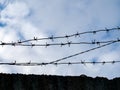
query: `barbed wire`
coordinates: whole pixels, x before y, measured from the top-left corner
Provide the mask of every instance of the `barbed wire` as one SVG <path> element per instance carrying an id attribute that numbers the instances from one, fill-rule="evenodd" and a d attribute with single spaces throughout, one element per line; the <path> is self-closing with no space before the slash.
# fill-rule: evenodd
<path id="1" fill-rule="evenodd" d="M 36 63 L 38 62 L 34 63 L 36 62 L 30 62 L 32 61 L 25 63 L 17 63 L 16 61 L 14 62 L 8 63 L 0 62 L 0 65 L 10 65 L 23 66 L 40 66 L 53 65 L 57 65 L 55 66 L 60 65 L 70 65 L 83 64 L 83 65 L 90 64 L 94 64 L 92 65 L 98 64 L 102 64 L 103 65 L 109 63 L 109 64 L 112 63 L 110 64 L 120 63 L 120 61 L 114 61 L 116 60 L 110 61 L 99 61 L 101 62 L 95 61 L 88 61 L 82 60 L 79 62 L 67 62 L 53 63 L 43 63 L 45 62 L 41 63 Z"/>
<path id="2" fill-rule="evenodd" d="M 109 29 L 107 28 L 99 30 L 89 31 L 78 33 L 80 32 L 74 33 L 76 34 L 67 35 L 67 34 L 63 36 L 55 36 L 51 35 L 50 37 L 41 38 L 35 37 L 33 39 L 23 40 L 19 40 L 15 43 L 22 43 L 34 41 L 46 40 L 50 40 L 55 41 L 53 40 L 58 39 L 67 38 L 67 39 L 71 37 L 80 37 L 82 35 L 87 34 L 91 34 L 89 33 L 95 34 L 99 32 L 103 32 L 116 31 L 116 30 L 120 31 L 120 27 L 116 27 L 118 28 L 111 28 Z"/>
<path id="3" fill-rule="evenodd" d="M 60 42 L 62 43 L 53 43 L 39 44 L 32 43 L 30 44 L 23 44 L 15 43 L 11 42 L 13 43 L 8 43 L 2 42 L 1 41 L 0 46 L 6 46 L 4 45 L 11 46 L 28 46 L 32 47 L 39 46 L 45 47 L 52 46 L 62 46 L 60 47 L 67 45 L 70 47 L 72 45 L 86 44 L 94 44 L 98 45 L 106 43 L 113 42 L 120 41 L 120 39 L 118 38 L 115 40 L 101 41 L 92 40 L 91 42 L 77 42 L 69 41 L 64 43 Z"/>
<path id="4" fill-rule="evenodd" d="M 66 45 L 70 46 L 74 44 L 95 44 L 99 45 L 99 46 L 83 51 L 75 54 L 64 57 L 50 62 L 44 63 L 46 62 L 40 63 L 30 63 L 32 62 L 24 63 L 17 63 L 16 61 L 11 63 L 2 63 L 1 61 L 0 65 L 10 65 L 25 66 L 31 66 L 42 65 L 40 66 L 52 64 L 55 65 L 61 65 L 66 64 L 64 65 L 68 64 L 66 65 L 81 64 L 103 64 L 103 65 L 107 63 L 113 63 L 111 64 L 118 63 L 120 62 L 120 61 L 105 61 L 99 62 L 95 61 L 89 62 L 84 61 L 78 62 L 61 62 L 59 61 L 63 61 L 65 60 L 79 55 L 82 54 L 98 49 L 112 44 L 118 42 L 120 42 L 120 40 L 118 37 L 116 40 L 100 41 L 93 40 L 90 42 L 74 42 L 70 41 L 63 43 L 54 43 L 38 44 L 32 44 L 34 43 L 29 44 L 25 44 L 23 43 L 33 41 L 44 40 L 49 39 L 53 41 L 55 40 L 53 39 L 66 38 L 67 38 L 75 36 L 75 37 L 85 34 L 91 33 L 96 34 L 98 32 L 102 32 L 106 31 L 107 32 L 115 30 L 120 30 L 120 27 L 115 28 L 107 29 L 107 28 L 104 30 L 89 31 L 80 33 L 77 32 L 76 34 L 68 35 L 63 36 L 55 37 L 52 35 L 51 37 L 45 38 L 39 38 L 35 37 L 32 39 L 22 41 L 20 40 L 17 42 L 8 43 L 4 42 L 1 41 L 0 45 L 3 46 L 7 45 L 14 46 L 32 46 L 30 47 L 39 46 L 46 46 L 44 47 L 52 46 L 56 46 L 58 45 L 62 47 L 62 46 Z"/>
<path id="5" fill-rule="evenodd" d="M 40 66 L 41 64 L 41 66 L 53 64 L 51 65 L 63 65 L 63 64 L 67 65 L 80 64 L 85 64 L 83 65 L 88 64 L 103 64 L 103 65 L 107 63 L 113 63 L 111 64 L 118 63 L 120 62 L 120 61 L 113 61 L 115 60 L 111 61 L 105 61 L 99 62 L 95 61 L 87 62 L 82 60 L 79 62 L 61 62 L 59 61 L 63 61 L 69 58 L 71 58 L 75 56 L 89 52 L 103 47 L 110 45 L 117 42 L 120 42 L 119 38 L 118 40 L 110 42 L 106 44 L 101 45 L 97 47 L 92 48 L 78 53 L 68 56 L 64 57 L 60 59 L 55 60 L 50 62 L 34 63 L 31 62 L 31 61 L 27 63 L 17 63 L 16 61 L 9 63 L 0 62 L 0 65 L 10 65 L 23 66 Z"/>
<path id="6" fill-rule="evenodd" d="M 79 55 L 82 54 L 95 50 L 101 48 L 112 44 L 118 42 L 120 42 L 120 40 L 116 41 L 115 41 L 105 44 L 101 45 L 97 47 L 92 48 L 81 52 L 71 55 L 58 59 L 50 62 L 48 63 L 55 63 L 60 61 L 64 61 L 65 60 Z"/>

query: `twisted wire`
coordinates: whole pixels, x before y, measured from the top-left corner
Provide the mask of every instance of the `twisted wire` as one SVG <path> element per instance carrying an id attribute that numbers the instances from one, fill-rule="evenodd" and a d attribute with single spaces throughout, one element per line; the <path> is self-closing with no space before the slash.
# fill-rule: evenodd
<path id="1" fill-rule="evenodd" d="M 99 30 L 89 31 L 78 33 L 80 32 L 78 32 L 74 34 L 61 36 L 56 36 L 54 37 L 53 35 L 49 37 L 41 38 L 34 37 L 33 39 L 23 40 L 22 41 L 20 40 L 15 43 L 23 43 L 33 41 L 47 40 L 51 40 L 54 41 L 54 39 L 58 39 L 67 38 L 67 39 L 71 37 L 75 37 L 80 36 L 86 34 L 91 34 L 89 33 L 95 34 L 99 32 L 106 32 L 113 31 L 120 30 L 120 27 L 116 27 L 118 28 L 113 28 L 107 29 L 107 28 Z"/>
<path id="2" fill-rule="evenodd" d="M 113 41 L 106 44 L 101 45 L 97 47 L 86 50 L 72 55 L 65 57 L 64 57 L 60 59 L 59 59 L 49 62 L 45 63 L 47 62 L 37 63 L 31 63 L 31 61 L 27 63 L 17 63 L 16 61 L 11 63 L 8 63 L 0 62 L 0 65 L 10 65 L 23 66 L 38 66 L 42 65 L 40 66 L 52 64 L 53 65 L 61 65 L 66 64 L 64 65 L 68 64 L 66 65 L 80 64 L 85 64 L 83 65 L 88 64 L 103 64 L 103 65 L 107 63 L 113 63 L 111 64 L 118 63 L 120 62 L 120 61 L 113 61 L 115 60 L 111 61 L 104 61 L 100 62 L 94 61 L 88 62 L 84 61 L 78 62 L 61 62 L 59 61 L 63 61 L 69 58 L 71 58 L 75 56 L 89 52 L 103 47 L 110 45 L 117 42 L 120 42 L 120 40 L 116 40 L 118 41 Z"/>
<path id="3" fill-rule="evenodd" d="M 65 60 L 79 55 L 82 54 L 95 50 L 101 48 L 112 44 L 118 42 L 120 42 L 120 40 L 116 41 L 115 41 L 105 44 L 101 45 L 97 47 L 92 48 L 81 52 L 71 55 L 58 59 L 50 62 L 48 63 L 55 63 L 60 61 L 64 61 Z"/>
<path id="4" fill-rule="evenodd" d="M 102 64 L 103 65 L 108 63 L 108 64 L 112 63 L 110 64 L 120 63 L 120 61 L 115 60 L 117 61 L 113 60 L 114 61 L 99 61 L 101 62 L 95 61 L 82 61 L 82 60 L 79 62 L 61 62 L 57 63 L 59 62 L 53 63 L 43 63 L 45 62 L 41 63 L 36 63 L 38 62 L 34 63 L 36 62 L 32 63 L 34 62 L 20 63 L 15 62 L 17 61 L 9 63 L 0 62 L 0 65 L 8 65 L 21 66 L 40 66 L 53 65 L 57 65 L 55 66 L 60 65 L 71 65 L 84 64 L 82 65 L 90 64 L 94 64 L 92 65 L 98 64 Z"/>
<path id="5" fill-rule="evenodd" d="M 14 46 L 32 46 L 30 47 L 37 46 L 46 46 L 44 47 L 51 46 L 59 45 L 62 46 L 67 45 L 69 46 L 73 44 L 98 44 L 99 46 L 83 51 L 75 54 L 64 57 L 50 62 L 44 63 L 45 62 L 41 63 L 30 63 L 32 62 L 24 63 L 16 63 L 16 61 L 12 63 L 2 63 L 1 61 L 0 65 L 10 65 L 25 66 L 30 66 L 43 65 L 47 65 L 51 64 L 56 65 L 69 64 L 67 65 L 78 64 L 103 64 L 110 63 L 114 64 L 115 63 L 119 63 L 120 61 L 113 61 L 115 60 L 111 61 L 95 62 L 96 61 L 88 62 L 83 61 L 79 62 L 61 62 L 59 61 L 63 61 L 65 60 L 79 55 L 82 54 L 98 49 L 112 44 L 118 42 L 120 42 L 120 41 L 119 37 L 117 40 L 101 41 L 97 41 L 93 40 L 92 42 L 80 42 L 74 43 L 76 42 L 69 41 L 65 43 L 55 43 L 49 44 L 51 43 L 47 44 L 49 43 L 43 44 L 32 44 L 34 43 L 29 44 L 25 44 L 23 43 L 33 41 L 46 40 L 48 39 L 54 41 L 54 39 L 67 38 L 73 37 L 74 36 L 76 37 L 81 35 L 86 34 L 92 33 L 95 34 L 99 32 L 105 32 L 105 31 L 107 32 L 116 30 L 120 30 L 120 27 L 118 27 L 116 28 L 107 29 L 107 28 L 102 30 L 90 31 L 79 33 L 78 32 L 75 34 L 68 35 L 55 37 L 52 35 L 51 37 L 43 38 L 39 38 L 35 37 L 32 39 L 24 40 L 22 41 L 20 40 L 17 42 L 8 43 L 4 42 L 1 41 L 0 45 L 3 46 L 7 45 Z M 102 44 L 104 45 L 101 45 Z"/>
<path id="6" fill-rule="evenodd" d="M 118 38 L 115 40 L 101 41 L 92 40 L 91 42 L 75 42 L 69 41 L 64 43 L 60 42 L 62 43 L 53 43 L 39 44 L 32 43 L 30 44 L 23 44 L 15 43 L 11 42 L 13 43 L 8 43 L 2 42 L 1 41 L 0 46 L 28 46 L 32 47 L 39 46 L 43 47 L 54 46 L 62 46 L 60 47 L 67 45 L 70 47 L 71 45 L 75 45 L 86 44 L 94 44 L 98 45 L 107 43 L 112 42 L 120 41 L 120 39 Z"/>

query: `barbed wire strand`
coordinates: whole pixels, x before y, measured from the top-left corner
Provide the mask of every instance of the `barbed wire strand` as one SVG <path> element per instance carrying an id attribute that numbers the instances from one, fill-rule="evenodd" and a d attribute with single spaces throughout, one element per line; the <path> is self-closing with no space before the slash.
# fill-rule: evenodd
<path id="1" fill-rule="evenodd" d="M 54 39 L 58 39 L 67 38 L 67 39 L 71 37 L 75 37 L 79 36 L 79 37 L 84 34 L 91 34 L 89 33 L 95 34 L 99 32 L 106 32 L 113 31 L 120 30 L 120 27 L 116 27 L 118 28 L 113 28 L 109 29 L 107 28 L 99 30 L 89 31 L 78 33 L 80 32 L 74 33 L 76 34 L 67 35 L 67 34 L 63 36 L 55 36 L 55 38 L 52 34 L 50 37 L 40 38 L 35 37 L 32 39 L 25 40 L 21 41 L 23 40 L 19 40 L 15 43 L 23 43 L 33 41 L 47 40 L 51 40 L 54 41 Z"/>
<path id="2" fill-rule="evenodd" d="M 92 40 L 91 42 L 75 42 L 69 41 L 64 43 L 60 42 L 62 43 L 53 43 L 39 44 L 32 43 L 30 44 L 23 44 L 13 43 L 9 43 L 1 42 L 0 46 L 7 46 L 5 45 L 10 46 L 30 46 L 31 47 L 40 46 L 44 47 L 42 46 L 46 47 L 51 46 L 62 46 L 60 47 L 67 45 L 70 47 L 72 45 L 85 44 L 94 44 L 98 45 L 106 43 L 113 42 L 120 41 L 120 39 L 118 38 L 115 40 L 101 41 Z"/>
<path id="3" fill-rule="evenodd" d="M 54 63 L 35 63 L 31 62 L 23 63 L 17 63 L 16 61 L 14 62 L 8 63 L 0 62 L 0 65 L 10 65 L 23 66 L 44 66 L 52 64 L 50 65 L 57 65 L 55 66 L 60 65 L 70 65 L 83 64 L 83 65 L 90 64 L 94 64 L 92 65 L 98 64 L 102 64 L 103 65 L 109 63 L 109 64 L 112 63 L 110 64 L 120 63 L 120 61 L 114 61 L 116 60 L 110 61 L 99 61 L 101 62 L 95 61 L 82 61 L 81 59 L 81 62 L 64 62 L 56 63 L 58 62 Z"/>
<path id="4" fill-rule="evenodd" d="M 66 60 L 66 59 L 74 57 L 79 55 L 82 54 L 95 50 L 101 48 L 112 44 L 118 42 L 120 42 L 120 40 L 116 41 L 115 41 L 105 44 L 101 45 L 97 47 L 92 48 L 81 52 L 68 56 L 62 58 L 49 62 L 50 63 L 56 63 L 57 62 Z"/>
<path id="5" fill-rule="evenodd" d="M 66 62 L 54 63 L 52 64 L 59 65 L 64 64 L 62 65 L 67 64 L 67 65 L 80 64 L 85 64 L 83 65 L 90 64 L 94 64 L 92 65 L 99 64 L 103 64 L 103 65 L 107 63 L 112 63 L 112 64 L 116 63 L 120 63 L 120 61 L 113 61 L 115 60 L 111 61 L 102 61 L 100 62 L 96 61 L 92 61 L 86 62 L 88 61 L 82 61 L 81 59 L 81 62 Z"/>

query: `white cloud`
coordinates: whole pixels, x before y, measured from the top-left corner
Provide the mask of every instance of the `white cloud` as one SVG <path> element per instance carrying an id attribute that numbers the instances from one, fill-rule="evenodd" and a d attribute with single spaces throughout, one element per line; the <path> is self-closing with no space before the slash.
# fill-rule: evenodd
<path id="1" fill-rule="evenodd" d="M 28 16 L 29 10 L 26 4 L 21 2 L 16 2 L 13 4 L 9 4 L 6 9 L 7 10 L 4 10 L 5 17 L 9 17 L 18 18 L 20 17 L 21 18 L 26 16 L 27 14 Z M 21 6 L 22 6 L 22 7 L 21 8 Z M 8 13 L 8 11 L 9 11 L 9 12 Z"/>
<path id="2" fill-rule="evenodd" d="M 108 28 L 114 27 L 119 25 L 119 6 L 115 5 L 117 4 L 117 0 L 112 1 L 108 0 L 91 0 L 93 1 L 85 0 L 87 1 L 79 0 L 54 0 L 50 1 L 46 0 L 36 0 L 32 1 L 28 0 L 13 0 L 2 12 L 1 21 L 8 24 L 7 25 L 7 26 L 0 28 L 0 40 L 9 42 L 12 41 L 16 41 L 20 39 L 30 39 L 34 37 L 34 36 L 39 37 L 46 37 L 52 34 L 61 36 L 62 35 L 75 33 L 77 31 L 81 32 L 83 31 L 100 29 L 106 27 L 110 27 Z M 46 61 L 55 60 L 59 58 L 73 54 L 88 49 L 93 46 L 87 46 L 82 45 L 80 46 L 76 46 L 72 45 L 74 46 L 68 48 L 67 46 L 66 46 L 62 48 L 55 46 L 46 48 L 40 47 L 32 47 L 34 48 L 26 47 L 12 47 L 8 46 L 0 47 L 0 58 L 5 59 L 2 61 L 10 62 L 16 60 L 18 61 L 16 62 L 28 62 L 29 60 L 38 62 L 42 62 Z M 6 70 L 1 70 L 0 72 L 12 72 L 16 73 L 18 73 L 16 72 L 29 74 L 30 73 L 38 74 L 45 73 L 43 74 L 72 75 L 77 75 L 85 73 L 86 74 L 92 76 L 99 76 L 97 75 L 106 76 L 110 78 L 120 75 L 118 70 L 115 71 L 116 75 L 109 75 L 111 72 L 111 70 L 107 72 L 106 73 L 107 69 L 104 69 L 101 73 L 101 70 L 104 68 L 100 65 L 93 65 L 81 66 L 83 65 L 66 66 L 64 65 L 56 67 L 56 66 L 49 65 L 45 67 L 14 67 L 10 66 L 6 67 L 2 67 Z M 112 57 L 118 58 L 117 54 L 118 54 L 119 50 L 116 50 L 120 48 L 118 48 L 114 49 L 115 54 L 111 52 L 111 48 L 113 48 L 114 44 L 112 47 L 108 47 L 78 56 L 68 60 L 66 61 L 78 61 L 83 59 L 84 60 L 92 60 L 95 56 L 98 60 L 102 61 L 99 58 L 108 57 L 111 59 L 109 60 L 115 59 Z M 74 39 L 69 39 L 71 40 L 78 41 L 82 41 L 86 40 L 88 41 L 92 39 L 98 39 L 102 41 L 103 37 L 107 37 L 103 39 L 109 39 L 106 34 L 102 34 L 91 35 L 87 35 L 80 38 L 78 40 Z M 120 35 L 118 34 L 120 33 L 115 33 L 114 35 L 113 32 L 110 38 L 115 38 Z M 66 40 L 61 39 L 63 40 L 55 40 L 55 42 L 65 42 L 70 40 L 64 39 Z M 36 42 L 38 43 L 53 43 L 49 41 L 44 41 Z M 108 69 L 111 65 L 107 65 L 103 67 Z M 116 65 L 115 67 L 110 69 L 115 69 L 119 67 Z M 105 54 L 109 52 L 109 55 Z M 7 70 L 8 67 L 8 71 Z"/>

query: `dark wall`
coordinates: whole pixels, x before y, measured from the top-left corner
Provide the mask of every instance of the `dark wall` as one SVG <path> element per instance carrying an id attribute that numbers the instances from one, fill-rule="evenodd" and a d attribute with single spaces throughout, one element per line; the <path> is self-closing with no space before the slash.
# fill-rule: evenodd
<path id="1" fill-rule="evenodd" d="M 114 80 L 109 80 L 106 78 L 99 78 L 101 77 L 93 78 L 85 76 L 64 76 L 66 77 L 60 76 L 53 76 L 39 75 L 41 76 L 37 75 L 29 75 L 13 74 L 0 74 L 0 90 L 120 90 L 120 78 L 112 79 Z"/>

